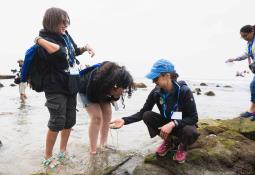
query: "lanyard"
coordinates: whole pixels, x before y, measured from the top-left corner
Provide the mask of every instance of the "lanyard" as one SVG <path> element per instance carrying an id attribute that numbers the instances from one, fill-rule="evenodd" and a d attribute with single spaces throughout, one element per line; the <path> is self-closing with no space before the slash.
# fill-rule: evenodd
<path id="1" fill-rule="evenodd" d="M 255 37 L 254 36 L 251 42 L 248 42 L 248 53 L 249 57 L 251 57 L 254 62 L 254 56 L 252 52 L 252 47 L 254 40 Z"/>
<path id="2" fill-rule="evenodd" d="M 75 56 L 73 46 L 68 36 L 64 34 L 63 37 L 64 40 L 68 50 L 68 54 L 69 58 L 68 60 L 71 67 L 74 65 Z"/>
<path id="3" fill-rule="evenodd" d="M 162 106 L 164 117 L 167 118 L 166 112 L 167 108 L 167 97 L 170 95 L 168 94 L 161 94 L 162 96 L 163 102 Z M 177 110 L 179 101 L 180 91 L 180 87 L 175 81 L 174 84 L 176 84 L 178 88 L 177 102 L 176 103 L 170 113 L 169 117 L 171 118 L 174 112 L 175 111 Z"/>

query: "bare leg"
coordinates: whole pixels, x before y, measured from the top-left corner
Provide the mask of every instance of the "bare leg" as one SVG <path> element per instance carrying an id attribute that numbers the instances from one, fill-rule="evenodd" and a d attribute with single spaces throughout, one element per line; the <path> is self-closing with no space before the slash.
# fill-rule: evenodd
<path id="1" fill-rule="evenodd" d="M 24 94 L 20 94 L 20 98 L 22 103 L 25 103 L 25 99 L 26 99 Z"/>
<path id="2" fill-rule="evenodd" d="M 67 143 L 70 135 L 71 129 L 63 129 L 61 132 L 60 148 L 60 152 L 66 152 Z"/>
<path id="3" fill-rule="evenodd" d="M 100 105 L 93 103 L 95 104 L 90 104 L 86 109 L 88 113 L 90 118 L 89 127 L 89 134 L 90 146 L 90 150 L 91 154 L 96 154 L 97 143 L 98 135 L 100 127 L 102 120 L 102 113 Z"/>
<path id="4" fill-rule="evenodd" d="M 52 157 L 52 153 L 54 144 L 55 144 L 58 133 L 58 132 L 51 131 L 50 128 L 47 133 L 46 139 L 46 143 L 45 156 L 44 154 L 45 159 L 47 159 L 51 157 Z"/>
<path id="5" fill-rule="evenodd" d="M 251 102 L 250 109 L 249 107 L 249 112 L 253 112 L 254 114 L 255 110 L 255 103 Z"/>
<path id="6" fill-rule="evenodd" d="M 100 105 L 102 110 L 103 118 L 102 116 L 102 121 L 100 129 L 100 146 L 104 147 L 105 146 L 107 145 L 108 134 L 109 130 L 109 122 L 110 122 L 112 117 L 112 113 L 111 104 L 109 103 L 103 103 L 101 104 Z"/>

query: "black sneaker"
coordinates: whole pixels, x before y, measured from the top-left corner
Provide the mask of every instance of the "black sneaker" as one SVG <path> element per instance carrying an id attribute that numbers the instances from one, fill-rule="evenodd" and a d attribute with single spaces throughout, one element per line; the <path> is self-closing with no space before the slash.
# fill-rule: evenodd
<path id="1" fill-rule="evenodd" d="M 246 118 L 253 117 L 254 118 L 255 117 L 255 113 L 252 113 L 247 111 L 247 112 L 242 113 L 241 112 L 240 117 Z"/>

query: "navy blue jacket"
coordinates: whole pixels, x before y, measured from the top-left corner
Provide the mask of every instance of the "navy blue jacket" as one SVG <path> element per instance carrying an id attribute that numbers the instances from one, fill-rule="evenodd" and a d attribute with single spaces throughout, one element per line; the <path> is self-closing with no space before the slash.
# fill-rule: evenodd
<path id="1" fill-rule="evenodd" d="M 39 55 L 43 58 L 45 58 L 48 64 L 48 70 L 46 75 L 45 75 L 43 83 L 44 87 L 44 91 L 47 93 L 56 93 L 70 95 L 77 93 L 79 85 L 80 79 L 79 81 L 79 76 L 75 77 L 71 76 L 69 72 L 67 71 L 69 67 L 69 62 L 68 64 L 67 57 L 66 44 L 61 35 L 45 31 L 46 30 L 41 30 L 39 34 L 39 36 L 40 36 L 51 42 L 58 44 L 60 48 L 57 52 L 50 54 L 49 54 L 41 47 L 39 47 L 41 55 Z M 81 55 L 80 50 L 77 46 L 73 41 L 70 35 L 66 32 L 66 33 L 71 39 L 72 44 L 75 50 L 75 52 L 76 56 Z"/>
<path id="2" fill-rule="evenodd" d="M 165 112 L 168 121 L 174 121 L 176 129 L 177 128 L 182 127 L 186 125 L 195 125 L 198 121 L 198 116 L 195 102 L 193 96 L 193 95 L 190 89 L 184 81 L 179 81 L 181 82 L 173 82 L 174 87 L 173 94 L 169 95 L 167 98 L 166 103 L 167 108 Z M 150 93 L 142 109 L 138 112 L 137 113 L 127 117 L 123 117 L 124 122 L 125 120 L 125 125 L 142 120 L 143 116 L 143 114 L 147 111 L 151 111 L 156 103 L 162 117 L 164 117 L 164 112 L 162 102 L 162 96 L 163 90 L 156 86 Z M 182 120 L 172 120 L 170 116 L 171 111 L 174 109 L 175 104 L 177 104 L 178 94 L 178 84 L 180 88 L 180 92 L 178 106 L 176 111 L 181 112 L 182 112 Z"/>

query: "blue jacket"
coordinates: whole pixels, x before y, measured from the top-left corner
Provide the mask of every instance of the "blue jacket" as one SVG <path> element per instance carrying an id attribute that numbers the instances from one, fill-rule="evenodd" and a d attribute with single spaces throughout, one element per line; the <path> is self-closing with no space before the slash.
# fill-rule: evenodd
<path id="1" fill-rule="evenodd" d="M 128 124 L 142 120 L 143 114 L 147 111 L 151 111 L 156 103 L 162 117 L 165 117 L 165 113 L 166 114 L 168 122 L 173 121 L 174 121 L 175 125 L 176 128 L 182 127 L 186 125 L 195 125 L 198 121 L 198 116 L 195 102 L 193 96 L 192 92 L 185 82 L 180 80 L 177 84 L 177 82 L 173 83 L 174 85 L 174 90 L 173 94 L 169 95 L 166 100 L 166 105 L 167 107 L 165 112 L 163 111 L 162 96 L 163 90 L 156 86 L 150 93 L 142 109 L 138 112 L 137 113 L 127 117 L 123 117 L 124 122 L 125 120 L 125 125 Z M 182 112 L 182 120 L 175 120 L 171 119 L 170 115 L 172 110 L 179 111 L 177 112 Z M 178 86 L 180 87 L 180 91 L 179 100 L 176 99 L 178 99 Z M 177 105 L 177 101 L 178 101 L 177 109 L 175 110 L 174 107 L 176 103 Z"/>

